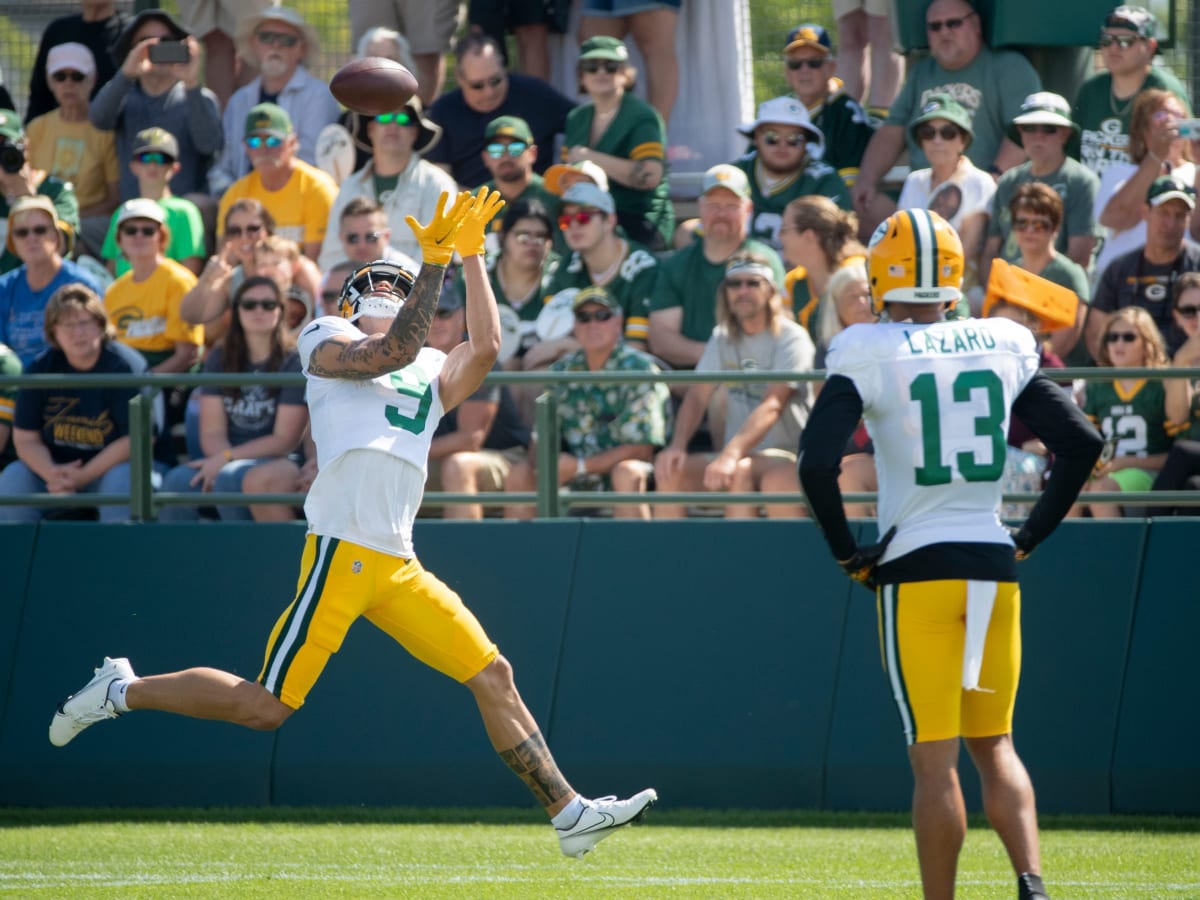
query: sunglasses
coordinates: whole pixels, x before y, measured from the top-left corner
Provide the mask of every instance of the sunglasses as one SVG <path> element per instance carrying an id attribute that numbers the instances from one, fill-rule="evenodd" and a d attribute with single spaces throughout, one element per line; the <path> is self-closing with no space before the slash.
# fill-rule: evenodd
<path id="1" fill-rule="evenodd" d="M 272 299 L 244 299 L 238 302 L 239 309 L 251 311 L 261 309 L 265 311 L 274 311 L 280 308 L 279 301 Z"/>
<path id="2" fill-rule="evenodd" d="M 361 242 L 369 244 L 376 243 L 380 238 L 382 233 L 373 231 L 360 234 L 358 233 L 349 233 L 344 236 L 345 242 L 351 245 L 356 245 Z"/>
<path id="3" fill-rule="evenodd" d="M 1137 36 L 1127 35 L 1114 35 L 1106 33 L 1102 33 L 1098 40 L 1098 47 L 1102 49 L 1107 48 L 1115 44 L 1122 50 L 1128 49 L 1143 38 Z"/>
<path id="4" fill-rule="evenodd" d="M 724 282 L 728 289 L 732 290 L 747 289 L 759 289 L 762 285 L 762 280 L 757 278 L 752 278 L 736 279 L 728 279 Z"/>
<path id="5" fill-rule="evenodd" d="M 618 73 L 623 66 L 620 62 L 613 60 L 585 60 L 580 63 L 580 68 L 581 72 L 589 74 L 594 74 L 602 70 L 610 75 Z"/>
<path id="6" fill-rule="evenodd" d="M 76 83 L 80 83 L 86 80 L 87 76 L 82 72 L 67 70 L 61 70 L 53 73 L 51 77 L 56 82 L 63 83 L 69 80 Z"/>
<path id="7" fill-rule="evenodd" d="M 810 58 L 808 59 L 787 59 L 786 64 L 788 69 L 794 71 L 806 67 L 815 70 L 822 68 L 826 64 L 827 59 L 820 59 Z"/>
<path id="8" fill-rule="evenodd" d="M 471 82 L 464 82 L 464 86 L 469 88 L 473 91 L 480 91 L 486 88 L 495 88 L 502 84 L 505 78 L 504 74 L 497 74 L 483 81 Z"/>
<path id="9" fill-rule="evenodd" d="M 1130 332 L 1109 332 L 1105 337 L 1105 342 L 1109 344 L 1114 344 L 1119 342 L 1132 343 L 1136 341 L 1139 337 L 1138 333 Z"/>
<path id="10" fill-rule="evenodd" d="M 543 244 L 550 239 L 550 234 L 541 232 L 516 231 L 512 233 L 515 240 L 519 243 L 527 245 L 532 245 Z"/>
<path id="11" fill-rule="evenodd" d="M 1045 233 L 1050 231 L 1052 226 L 1049 220 L 1042 218 L 1015 217 L 1013 220 L 1013 228 L 1017 231 L 1024 231 L 1031 230 L 1037 233 Z"/>
<path id="12" fill-rule="evenodd" d="M 591 312 L 579 311 L 574 312 L 575 321 L 580 324 L 587 324 L 593 322 L 606 322 L 614 318 L 616 314 L 613 310 L 602 309 Z"/>
<path id="13" fill-rule="evenodd" d="M 284 139 L 274 135 L 263 136 L 259 135 L 252 135 L 245 138 L 244 142 L 249 149 L 257 150 L 265 147 L 271 149 L 277 149 L 283 145 Z"/>
<path id="14" fill-rule="evenodd" d="M 487 145 L 486 150 L 489 157 L 493 159 L 501 159 L 506 155 L 510 157 L 519 157 L 528 147 L 527 143 L 520 141 L 514 141 L 508 144 L 500 143 L 492 143 Z"/>
<path id="15" fill-rule="evenodd" d="M 805 135 L 801 133 L 797 133 L 785 136 L 770 131 L 763 134 L 763 139 L 764 143 L 769 146 L 775 146 L 782 143 L 792 147 L 804 146 L 807 140 Z"/>
<path id="16" fill-rule="evenodd" d="M 448 319 L 454 315 L 457 311 L 456 309 L 438 309 L 435 313 L 436 318 L 444 320 Z"/>
<path id="17" fill-rule="evenodd" d="M 263 231 L 263 225 L 259 224 L 250 224 L 245 226 L 227 226 L 225 232 L 226 236 L 240 238 L 243 234 L 252 235 L 258 234 Z"/>
<path id="18" fill-rule="evenodd" d="M 13 229 L 13 236 L 19 239 L 27 237 L 31 234 L 39 237 L 43 237 L 51 232 L 51 227 L 44 225 L 38 225 L 29 227 L 20 227 Z"/>
<path id="19" fill-rule="evenodd" d="M 1200 306 L 1194 305 L 1189 305 L 1187 306 L 1179 306 L 1175 307 L 1175 311 L 1184 318 L 1192 319 L 1200 315 Z"/>
<path id="20" fill-rule="evenodd" d="M 558 221 L 560 230 L 567 230 L 571 224 L 587 225 L 596 217 L 600 214 L 597 210 L 581 209 L 572 214 L 564 214 L 560 215 Z"/>
<path id="21" fill-rule="evenodd" d="M 958 127 L 951 125 L 946 125 L 939 127 L 927 124 L 920 126 L 917 130 L 917 136 L 920 141 L 932 140 L 936 135 L 946 141 L 951 141 L 957 139 L 961 136 L 961 131 Z"/>
<path id="22" fill-rule="evenodd" d="M 939 33 L 944 27 L 952 31 L 960 29 L 971 16 L 976 15 L 973 11 L 964 16 L 926 22 L 927 29 L 933 33 Z"/>
<path id="23" fill-rule="evenodd" d="M 140 163 L 149 165 L 150 164 L 167 166 L 172 164 L 176 161 L 170 156 L 161 152 L 144 152 L 135 155 L 134 160 Z"/>
<path id="24" fill-rule="evenodd" d="M 259 42 L 265 45 L 287 48 L 293 47 L 299 43 L 300 36 L 271 31 L 259 31 L 255 34 Z"/>
<path id="25" fill-rule="evenodd" d="M 1052 135 L 1057 133 L 1059 126 L 1048 124 L 1023 124 L 1019 126 L 1019 131 L 1024 134 L 1035 134 L 1040 133 L 1046 135 Z"/>
<path id="26" fill-rule="evenodd" d="M 381 114 L 374 117 L 375 122 L 382 125 L 395 124 L 405 126 L 414 125 L 414 117 L 406 112 L 397 112 Z"/>
<path id="27" fill-rule="evenodd" d="M 148 237 L 156 235 L 159 231 L 159 227 L 155 225 L 135 226 L 137 225 L 126 225 L 121 227 L 121 232 L 124 236 L 133 237 L 139 235 Z"/>

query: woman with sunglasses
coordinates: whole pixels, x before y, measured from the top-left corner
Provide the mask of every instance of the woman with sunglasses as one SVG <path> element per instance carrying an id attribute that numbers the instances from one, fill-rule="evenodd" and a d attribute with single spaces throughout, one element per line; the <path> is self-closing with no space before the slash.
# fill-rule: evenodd
<path id="1" fill-rule="evenodd" d="M 253 249 L 262 240 L 276 231 L 274 217 L 258 199 L 243 198 L 231 204 L 225 215 L 223 238 L 218 251 L 207 261 L 194 288 L 185 295 L 181 303 L 181 315 L 187 322 L 204 325 L 206 341 L 210 346 L 224 336 L 230 324 L 230 299 L 253 266 Z M 313 261 L 301 253 L 293 268 L 293 281 L 314 297 L 319 296 L 321 275 Z"/>
<path id="2" fill-rule="evenodd" d="M 1153 484 L 1153 490 L 1200 490 L 1200 377 L 1191 380 L 1191 399 L 1187 429 L 1177 438 Z M 1200 273 L 1188 272 L 1181 276 L 1175 285 L 1175 299 L 1172 313 L 1176 323 L 1188 337 L 1172 359 L 1173 367 L 1200 367 Z M 1153 507 L 1146 510 L 1147 516 L 1197 515 L 1197 507 Z"/>
<path id="3" fill-rule="evenodd" d="M 910 124 L 910 132 L 930 163 L 929 168 L 912 171 L 905 179 L 898 202 L 899 209 L 923 208 L 938 212 L 958 233 L 963 245 L 964 261 L 963 293 L 967 296 L 974 313 L 978 315 L 982 302 L 982 289 L 979 284 L 978 269 L 996 183 L 990 174 L 977 168 L 965 154 L 973 138 L 972 116 L 963 106 L 948 94 L 934 94 L 927 98 L 919 113 Z"/>
<path id="4" fill-rule="evenodd" d="M 1200 186 L 1200 171 L 1195 164 L 1195 155 L 1200 152 L 1200 140 L 1190 141 L 1179 136 L 1178 121 L 1188 115 L 1185 105 L 1176 95 L 1166 90 L 1147 89 L 1136 98 L 1130 118 L 1129 161 L 1112 160 L 1102 173 L 1095 203 L 1096 222 L 1106 229 L 1106 236 L 1092 272 L 1097 283 L 1108 264 L 1115 258 L 1144 246 L 1146 239 L 1145 207 L 1148 190 L 1159 176 L 1169 174 L 1187 184 Z"/>
<path id="5" fill-rule="evenodd" d="M 166 473 L 162 490 L 169 492 L 291 493 L 297 491 L 300 467 L 294 455 L 309 423 L 303 385 L 275 388 L 258 385 L 238 386 L 211 386 L 200 388 L 200 442 L 202 455 Z M 234 295 L 234 315 L 227 336 L 208 353 L 203 370 L 208 373 L 300 372 L 300 361 L 284 324 L 284 295 L 270 277 L 254 275 L 245 280 Z M 256 504 L 245 508 L 224 504 L 216 508 L 222 521 L 285 521 L 295 519 L 295 511 L 289 506 Z M 200 517 L 197 507 L 165 506 L 159 517 L 165 521 L 193 521 Z"/>
<path id="6" fill-rule="evenodd" d="M 588 39 L 582 46 L 578 67 L 581 91 L 591 100 L 568 113 L 564 133 L 565 161 L 571 164 L 589 160 L 600 166 L 608 176 L 609 188 L 616 205 L 618 220 L 626 235 L 658 252 L 670 247 L 676 221 L 669 193 L 666 157 L 666 126 L 655 108 L 629 93 L 635 76 L 625 44 L 617 38 L 601 36 Z"/>
<path id="7" fill-rule="evenodd" d="M 1151 491 L 1155 476 L 1164 463 L 1175 437 L 1187 427 L 1191 386 L 1185 379 L 1122 378 L 1117 370 L 1113 381 L 1088 381 L 1081 406 L 1091 421 L 1100 428 L 1112 451 L 1102 458 L 1080 495 L 1095 492 Z M 1116 369 L 1138 367 L 1166 369 L 1170 366 L 1163 337 L 1149 313 L 1139 307 L 1126 307 L 1114 312 L 1105 327 L 1097 365 Z M 1119 504 L 1084 504 L 1094 519 L 1120 517 L 1123 511 Z"/>
<path id="8" fill-rule="evenodd" d="M 1050 348 L 1055 355 L 1073 366 L 1085 366 L 1093 364 L 1081 339 L 1090 295 L 1090 286 L 1085 269 L 1057 250 L 1056 244 L 1064 213 L 1064 203 L 1055 189 L 1042 182 L 1026 182 L 1016 189 L 1008 207 L 1013 237 L 1017 245 L 1019 255 L 1015 265 L 1074 292 L 1080 301 L 1074 326 L 1051 330 L 1048 337 Z"/>

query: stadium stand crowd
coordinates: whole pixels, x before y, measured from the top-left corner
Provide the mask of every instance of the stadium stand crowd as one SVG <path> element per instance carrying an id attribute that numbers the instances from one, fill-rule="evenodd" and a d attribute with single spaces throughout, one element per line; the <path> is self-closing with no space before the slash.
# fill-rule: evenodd
<path id="1" fill-rule="evenodd" d="M 1118 5 L 1097 22 L 1097 71 L 1069 98 L 1044 89 L 1038 71 L 1019 51 L 988 48 L 980 13 L 966 0 L 932 0 L 925 17 L 929 53 L 904 68 L 886 43 L 887 19 L 861 11 L 839 14 L 840 39 L 820 24 L 802 23 L 778 39 L 778 62 L 792 93 L 760 103 L 753 121 L 713 123 L 746 136 L 746 153 L 706 170 L 691 220 L 673 204 L 667 130 L 680 78 L 672 44 L 679 3 L 624 17 L 584 13 L 574 99 L 549 84 L 545 39 L 556 9 L 530 20 L 481 4 L 440 3 L 427 23 L 382 23 L 367 2 L 348 4 L 357 52 L 389 55 L 419 73 L 423 96 L 374 118 L 346 112 L 305 65 L 318 51 L 317 30 L 295 9 L 251 1 L 229 22 L 151 9 L 130 17 L 107 2 L 87 1 L 43 32 L 23 123 L 14 109 L 0 109 L 0 371 L 295 371 L 295 337 L 311 319 L 336 313 L 339 285 L 363 263 L 385 258 L 415 272 L 422 259 L 404 216 L 426 222 L 441 193 L 486 184 L 509 204 L 488 235 L 487 262 L 507 336 L 499 363 L 505 370 L 812 370 L 834 333 L 868 316 L 862 261 L 874 228 L 899 206 L 933 209 L 958 230 L 966 251 L 966 296 L 954 315 L 1009 315 L 1039 334 L 1046 366 L 1196 366 L 1200 259 L 1200 131 L 1181 80 L 1157 63 L 1158 22 L 1145 7 Z M 579 490 L 799 491 L 794 454 L 815 392 L 799 383 L 692 387 L 559 385 L 560 483 Z M 156 413 L 155 465 L 170 490 L 303 491 L 315 467 L 302 400 L 290 388 L 170 391 Z M 0 389 L 0 495 L 84 491 L 128 477 L 128 415 L 114 415 L 114 396 L 75 397 L 87 391 Z M 1089 488 L 1105 491 L 1196 485 L 1200 383 L 1121 378 L 1067 388 L 1112 444 Z M 434 488 L 496 493 L 494 505 L 457 508 L 451 515 L 529 517 L 532 509 L 505 505 L 502 492 L 534 487 L 532 393 L 523 387 L 481 390 L 440 433 Z M 617 507 L 622 517 L 801 515 L 796 505 Z M 1005 478 L 1009 488 L 1028 489 L 1046 469 L 1045 449 L 1014 426 Z M 864 431 L 846 448 L 845 490 L 874 490 L 871 443 Z M 451 346 L 466 323 L 452 271 L 432 339 Z M 248 519 L 251 510 L 178 507 L 173 518 Z M 0 520 L 90 513 L 0 505 Z M 647 59 L 647 101 L 637 97 L 631 45 Z M 1082 503 L 1079 515 L 1121 516 L 1121 505 Z M 254 519 L 293 518 L 292 508 L 261 507 Z M 453 51 L 454 87 L 442 92 L 444 57 Z M 885 180 L 897 160 L 910 165 L 904 184 Z M 106 522 L 129 511 L 106 506 Z"/>

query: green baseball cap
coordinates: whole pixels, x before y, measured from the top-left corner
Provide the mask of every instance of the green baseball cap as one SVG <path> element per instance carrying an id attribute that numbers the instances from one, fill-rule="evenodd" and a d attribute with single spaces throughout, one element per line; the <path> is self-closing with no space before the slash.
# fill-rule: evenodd
<path id="1" fill-rule="evenodd" d="M 18 141 L 22 139 L 24 135 L 20 117 L 15 111 L 6 109 L 0 109 L 0 138 L 6 139 L 10 141 Z"/>
<path id="2" fill-rule="evenodd" d="M 621 310 L 620 302 L 604 287 L 599 285 L 590 285 L 578 291 L 573 300 L 572 309 L 577 310 L 588 303 L 596 303 L 612 310 Z"/>
<path id="3" fill-rule="evenodd" d="M 581 45 L 579 59 L 584 60 L 594 59 L 599 60 L 610 60 L 620 62 L 626 62 L 629 57 L 629 52 L 624 42 L 617 38 L 609 36 L 597 36 L 587 40 Z"/>
<path id="4" fill-rule="evenodd" d="M 1173 175 L 1165 175 L 1157 177 L 1150 187 L 1147 194 L 1147 203 L 1154 208 L 1170 200 L 1177 199 L 1182 201 L 1191 209 L 1195 209 L 1196 203 L 1196 193 L 1193 187 Z"/>
<path id="5" fill-rule="evenodd" d="M 484 138 L 488 140 L 497 137 L 506 137 L 525 142 L 527 144 L 534 144 L 534 139 L 530 127 L 524 119 L 514 116 L 501 116 L 489 122 L 485 130 Z"/>
<path id="6" fill-rule="evenodd" d="M 250 108 L 245 121 L 244 134 L 248 136 L 252 134 L 266 134 L 284 138 L 291 134 L 293 130 L 291 119 L 287 112 L 281 107 L 273 103 L 260 103 Z"/>
<path id="7" fill-rule="evenodd" d="M 915 141 L 917 128 L 924 123 L 937 119 L 949 121 L 965 132 L 968 146 L 973 136 L 972 118 L 970 112 L 950 95 L 945 93 L 936 93 L 928 96 L 920 109 L 919 115 L 910 122 L 910 130 Z"/>

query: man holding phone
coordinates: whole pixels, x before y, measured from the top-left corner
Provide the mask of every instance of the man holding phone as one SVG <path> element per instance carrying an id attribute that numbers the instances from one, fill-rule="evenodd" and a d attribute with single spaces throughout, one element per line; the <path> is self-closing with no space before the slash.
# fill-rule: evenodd
<path id="1" fill-rule="evenodd" d="M 216 96 L 200 83 L 200 44 L 165 11 L 155 9 L 139 12 L 114 45 L 114 56 L 122 61 L 120 70 L 96 96 L 89 111 L 90 121 L 98 128 L 115 132 L 118 159 L 132 159 L 139 131 L 159 127 L 176 137 L 179 147 L 179 170 L 170 181 L 171 192 L 192 200 L 204 211 L 216 209 L 207 192 L 207 171 L 222 142 L 222 124 Z M 126 168 L 120 176 L 120 197 L 122 201 L 139 196 L 137 178 Z"/>

